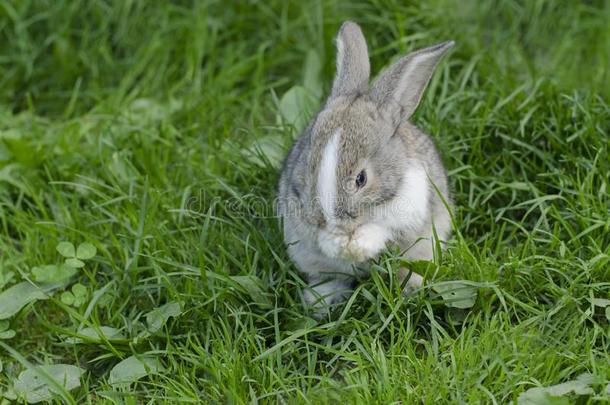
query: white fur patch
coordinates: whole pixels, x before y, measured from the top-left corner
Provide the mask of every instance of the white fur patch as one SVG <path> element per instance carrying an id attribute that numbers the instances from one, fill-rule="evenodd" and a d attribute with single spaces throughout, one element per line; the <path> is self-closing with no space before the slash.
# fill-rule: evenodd
<path id="1" fill-rule="evenodd" d="M 376 257 L 385 247 L 386 243 L 391 237 L 390 231 L 386 228 L 375 223 L 368 223 L 359 227 L 354 233 L 346 248 L 346 256 L 351 259 L 357 262 L 361 262 Z"/>
<path id="2" fill-rule="evenodd" d="M 318 176 L 317 191 L 319 200 L 325 219 L 328 224 L 333 224 L 335 221 L 334 211 L 337 196 L 336 189 L 337 178 L 336 174 L 338 158 L 338 153 L 341 130 L 339 129 L 333 134 L 323 151 Z"/>
<path id="3" fill-rule="evenodd" d="M 380 207 L 376 215 L 382 225 L 388 229 L 406 230 L 419 230 L 425 223 L 428 216 L 430 192 L 430 186 L 428 177 L 426 172 L 421 165 L 409 166 L 397 195 L 389 204 Z"/>

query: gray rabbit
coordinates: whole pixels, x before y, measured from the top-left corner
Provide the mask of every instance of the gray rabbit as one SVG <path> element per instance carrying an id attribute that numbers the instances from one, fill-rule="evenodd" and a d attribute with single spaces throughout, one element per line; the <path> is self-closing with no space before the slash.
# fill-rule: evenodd
<path id="1" fill-rule="evenodd" d="M 376 258 L 390 243 L 399 247 L 407 260 L 432 260 L 437 237 L 441 244 L 449 237 L 451 230 L 450 210 L 451 206 L 445 170 L 432 140 L 408 121 L 416 108 L 439 60 L 454 45 L 453 40 L 414 52 L 400 59 L 386 70 L 369 86 L 370 67 L 366 42 L 359 25 L 346 21 L 339 30 L 336 40 L 337 51 L 336 74 L 328 100 L 291 149 L 284 163 L 279 184 L 279 213 L 283 220 L 285 241 L 290 256 L 300 271 L 307 276 L 309 287 L 304 294 L 305 301 L 315 306 L 317 316 L 323 315 L 330 305 L 350 294 L 353 275 L 366 272 L 371 259 Z M 407 284 L 407 288 L 416 288 L 422 284 L 422 277 L 413 273 Z"/>

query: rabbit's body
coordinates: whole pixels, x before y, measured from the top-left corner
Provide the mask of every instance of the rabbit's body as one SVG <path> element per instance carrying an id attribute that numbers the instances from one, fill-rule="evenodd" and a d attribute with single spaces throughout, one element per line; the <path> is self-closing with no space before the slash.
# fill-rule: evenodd
<path id="1" fill-rule="evenodd" d="M 279 185 L 279 212 L 284 222 L 284 237 L 290 256 L 301 272 L 307 275 L 311 288 L 304 293 L 308 303 L 329 304 L 350 291 L 351 276 L 359 272 L 366 272 L 369 264 L 388 244 L 398 245 L 409 260 L 433 259 L 434 234 L 443 242 L 450 234 L 449 194 L 445 171 L 432 139 L 407 121 L 416 106 L 439 58 L 453 44 L 447 43 L 420 51 L 402 59 L 382 74 L 371 90 L 368 89 L 369 64 L 366 44 L 358 26 L 348 22 L 343 25 L 337 38 L 338 53 L 337 72 L 332 92 L 324 107 L 294 145 L 285 161 Z"/>

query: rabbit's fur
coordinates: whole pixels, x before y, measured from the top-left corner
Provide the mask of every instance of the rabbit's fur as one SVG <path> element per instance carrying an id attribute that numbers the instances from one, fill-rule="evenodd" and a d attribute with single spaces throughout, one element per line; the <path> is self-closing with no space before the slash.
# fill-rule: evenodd
<path id="1" fill-rule="evenodd" d="M 330 95 L 324 106 L 293 146 L 284 163 L 279 186 L 279 213 L 283 219 L 285 241 L 290 256 L 300 271 L 307 276 L 310 287 L 303 296 L 320 311 L 350 292 L 352 275 L 367 271 L 368 263 L 390 243 L 399 246 L 408 260 L 432 260 L 435 243 L 434 234 L 442 242 L 448 238 L 451 230 L 449 194 L 445 170 L 432 140 L 408 121 L 417 106 L 437 64 L 445 52 L 453 46 L 453 42 L 447 42 L 412 53 L 400 59 L 381 74 L 369 89 L 370 69 L 366 42 L 358 25 L 352 22 L 344 22 L 337 36 L 337 70 Z M 415 274 L 410 281 L 411 286 L 421 285 L 421 277 Z"/>

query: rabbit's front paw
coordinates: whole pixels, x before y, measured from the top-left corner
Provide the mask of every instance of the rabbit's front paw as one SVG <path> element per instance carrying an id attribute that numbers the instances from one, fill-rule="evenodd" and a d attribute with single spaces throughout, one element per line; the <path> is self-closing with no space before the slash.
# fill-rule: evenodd
<path id="1" fill-rule="evenodd" d="M 330 232 L 326 230 L 321 230 L 318 236 L 318 243 L 320 248 L 324 254 L 332 258 L 340 257 L 346 246 L 348 242 L 349 238 L 344 234 L 336 232 Z"/>
<path id="2" fill-rule="evenodd" d="M 389 232 L 385 229 L 375 224 L 365 224 L 358 228 L 354 233 L 346 248 L 345 253 L 346 257 L 357 262 L 361 262 L 375 257 L 385 248 L 385 244 L 389 240 L 390 236 Z"/>

